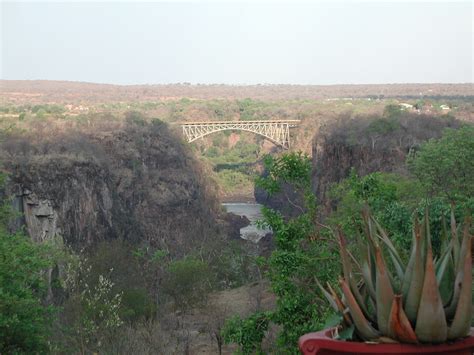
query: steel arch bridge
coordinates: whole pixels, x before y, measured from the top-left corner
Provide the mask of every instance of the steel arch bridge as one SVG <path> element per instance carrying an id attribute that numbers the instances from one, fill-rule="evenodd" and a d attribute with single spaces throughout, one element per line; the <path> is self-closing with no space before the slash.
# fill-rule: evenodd
<path id="1" fill-rule="evenodd" d="M 189 143 L 213 133 L 226 130 L 235 130 L 248 131 L 265 137 L 277 145 L 279 145 L 285 149 L 290 148 L 290 128 L 295 127 L 299 124 L 300 120 L 261 120 L 257 121 L 218 121 L 196 122 L 188 122 L 180 124 L 184 135 Z"/>

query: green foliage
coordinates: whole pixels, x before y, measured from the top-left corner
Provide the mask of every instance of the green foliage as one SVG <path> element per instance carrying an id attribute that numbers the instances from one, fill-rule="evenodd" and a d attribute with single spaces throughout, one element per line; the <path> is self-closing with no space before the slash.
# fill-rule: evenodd
<path id="1" fill-rule="evenodd" d="M 359 178 L 353 169 L 348 178 L 332 187 L 330 195 L 337 206 L 336 210 L 330 217 L 331 224 L 336 224 L 342 226 L 345 232 L 352 236 L 361 223 L 360 215 L 354 215 L 354 211 L 360 211 L 364 205 L 368 205 L 376 218 L 390 233 L 395 244 L 402 250 L 408 251 L 410 247 L 412 223 L 414 213 L 422 217 L 427 209 L 429 213 L 433 247 L 436 254 L 441 248 L 442 218 L 450 219 L 450 202 L 456 202 L 455 214 L 458 219 L 474 206 L 473 198 L 474 194 L 474 127 L 466 126 L 456 130 L 446 129 L 442 138 L 437 140 L 431 140 L 423 145 L 418 153 L 410 157 L 408 164 L 411 170 L 418 179 L 401 175 L 376 172 Z"/>
<path id="2" fill-rule="evenodd" d="M 215 158 L 219 156 L 219 152 L 217 148 L 213 146 L 209 148 L 205 151 L 205 156 L 207 156 L 209 158 Z"/>
<path id="3" fill-rule="evenodd" d="M 226 191 L 234 191 L 238 192 L 248 191 L 252 189 L 252 178 L 247 174 L 243 173 L 239 171 L 228 169 L 224 169 L 217 172 L 217 178 L 220 184 L 220 185 L 224 187 Z"/>
<path id="4" fill-rule="evenodd" d="M 345 232 L 352 235 L 355 231 L 362 223 L 360 214 L 354 213 L 354 211 L 361 211 L 364 205 L 368 205 L 383 226 L 390 229 L 393 240 L 403 248 L 409 249 L 411 237 L 410 232 L 412 220 L 411 216 L 414 206 L 411 205 L 413 198 L 420 197 L 420 191 L 415 181 L 411 179 L 393 174 L 382 173 L 378 172 L 367 175 L 363 177 L 359 177 L 353 169 L 350 176 L 340 183 L 333 186 L 330 193 L 331 198 L 337 202 L 337 209 L 329 217 L 331 224 L 341 226 Z M 404 196 L 405 190 L 410 185 L 410 195 Z M 402 196 L 409 199 L 402 199 Z"/>
<path id="5" fill-rule="evenodd" d="M 64 335 L 66 338 L 64 342 L 69 350 L 72 346 L 78 349 L 82 354 L 87 353 L 98 352 L 104 340 L 111 336 L 116 330 L 122 326 L 123 322 L 120 315 L 122 303 L 122 292 L 118 292 L 114 291 L 114 284 L 111 280 L 111 276 L 112 270 L 105 274 L 97 274 L 92 272 L 92 265 L 89 260 L 82 256 L 73 256 L 66 266 L 64 283 L 69 296 L 65 306 L 65 314 L 68 318 L 68 323 L 65 327 Z"/>
<path id="6" fill-rule="evenodd" d="M 7 223 L 12 214 L 10 207 L 5 201 L 1 201 L 0 208 L 0 353 L 46 353 L 49 349 L 48 338 L 50 334 L 55 312 L 54 307 L 43 305 L 47 290 L 47 284 L 45 276 L 45 272 L 54 265 L 53 254 L 49 246 L 35 244 L 27 237 L 21 233 L 11 234 L 7 232 Z M 5 176 L 0 173 L 0 186 L 4 185 Z"/>
<path id="7" fill-rule="evenodd" d="M 401 106 L 393 104 L 390 104 L 386 106 L 384 110 L 384 115 L 385 117 L 394 118 L 401 116 L 401 115 L 403 112 Z"/>
<path id="8" fill-rule="evenodd" d="M 276 158 L 272 156 L 268 155 L 264 158 L 264 164 L 269 176 L 262 177 L 258 177 L 256 181 L 256 185 L 262 188 L 272 195 L 280 191 L 282 184 L 293 184 L 298 189 L 304 189 L 306 197 L 310 197 L 311 171 L 311 161 L 310 157 L 300 152 L 296 153 L 289 153 L 280 158 Z"/>
<path id="9" fill-rule="evenodd" d="M 311 170 L 311 161 L 308 156 L 298 153 L 289 153 L 277 158 L 266 158 L 266 164 L 267 176 L 256 181 L 257 185 L 264 188 L 270 193 L 278 192 L 282 183 L 290 185 L 304 197 L 305 205 L 299 216 L 287 220 L 278 212 L 267 208 L 263 209 L 264 219 L 265 224 L 271 227 L 274 235 L 275 249 L 266 262 L 267 274 L 271 282 L 272 288 L 277 297 L 277 307 L 271 314 L 271 320 L 282 327 L 277 340 L 279 347 L 283 352 L 292 353 L 297 353 L 297 342 L 299 337 L 305 333 L 319 329 L 328 309 L 317 301 L 318 297 L 316 293 L 315 276 L 327 281 L 338 267 L 335 261 L 335 256 L 327 243 L 321 242 L 324 232 L 317 230 L 314 221 L 316 207 L 310 184 Z"/>
<path id="10" fill-rule="evenodd" d="M 474 126 L 468 125 L 456 130 L 450 129 L 445 130 L 441 139 L 433 139 L 422 145 L 420 151 L 410 157 L 408 162 L 411 170 L 419 179 L 427 191 L 433 194 L 442 194 L 452 201 L 463 201 L 474 196 Z"/>
<path id="11" fill-rule="evenodd" d="M 441 196 L 436 196 L 426 200 L 421 183 L 415 179 L 395 174 L 378 172 L 359 177 L 353 170 L 348 178 L 333 186 L 330 192 L 330 196 L 336 204 L 336 209 L 329 217 L 330 224 L 340 226 L 349 235 L 354 235 L 356 231 L 362 224 L 361 215 L 353 211 L 361 211 L 364 206 L 368 206 L 376 219 L 380 222 L 383 227 L 390 231 L 391 237 L 396 246 L 400 248 L 402 257 L 406 257 L 411 245 L 411 232 L 413 225 L 413 215 L 424 216 L 425 211 L 429 211 L 433 248 L 436 254 L 441 248 L 442 224 L 443 218 L 449 221 L 451 208 L 449 202 Z M 455 215 L 460 219 L 471 206 L 466 203 L 458 203 L 455 209 Z"/>
<path id="12" fill-rule="evenodd" d="M 61 114 L 65 112 L 65 108 L 62 106 L 51 104 L 46 104 L 42 105 L 36 105 L 31 108 L 31 112 L 36 114 L 39 118 L 39 116 L 43 116 L 47 114 Z"/>
<path id="13" fill-rule="evenodd" d="M 87 259 L 87 263 L 90 268 L 90 272 L 84 275 L 85 283 L 93 285 L 97 284 L 98 280 L 98 275 L 106 275 L 109 280 L 113 283 L 113 288 L 112 292 L 115 294 L 122 294 L 122 300 L 119 312 L 120 318 L 130 323 L 152 318 L 156 310 L 155 300 L 156 296 L 151 288 L 156 282 L 156 278 L 166 253 L 161 250 L 148 250 L 145 248 L 139 248 L 123 240 L 110 240 L 99 243 L 95 246 L 94 251 L 89 253 Z M 119 264 L 116 260 L 120 260 Z"/>
<path id="14" fill-rule="evenodd" d="M 269 312 L 258 312 L 242 320 L 239 316 L 235 316 L 227 320 L 222 331 L 222 335 L 225 343 L 235 343 L 239 345 L 240 351 L 239 353 L 244 355 L 257 354 L 264 354 L 261 348 L 261 343 L 269 326 L 270 316 Z"/>
<path id="15" fill-rule="evenodd" d="M 43 299 L 46 295 L 47 285 L 43 272 L 54 264 L 48 254 L 48 248 L 43 245 L 36 245 L 25 236 L 20 234 L 12 235 L 7 234 L 4 228 L 0 232 L 0 353 L 37 353 L 45 353 L 49 347 L 47 338 L 50 335 L 54 312 L 54 307 L 43 305 Z"/>
<path id="16" fill-rule="evenodd" d="M 382 118 L 376 119 L 371 122 L 367 128 L 368 132 L 371 134 L 377 134 L 384 135 L 389 134 L 394 131 L 395 131 L 400 128 L 400 124 L 398 120 L 395 118 L 399 115 L 396 115 L 390 114 L 389 118 Z"/>
<path id="17" fill-rule="evenodd" d="M 197 304 L 202 304 L 207 301 L 207 295 L 211 289 L 212 283 L 212 274 L 207 263 L 194 257 L 189 256 L 182 259 L 170 262 L 166 271 L 167 274 L 162 286 L 164 292 L 172 297 L 176 305 L 181 309 L 186 309 Z"/>
<path id="18" fill-rule="evenodd" d="M 215 288 L 220 289 L 225 289 L 238 287 L 256 279 L 257 273 L 256 264 L 256 258 L 248 253 L 242 244 L 237 241 L 232 241 L 232 242 L 223 247 L 212 261 L 210 267 L 215 276 Z"/>
<path id="19" fill-rule="evenodd" d="M 143 115 L 140 112 L 136 111 L 130 111 L 125 114 L 125 118 L 128 124 L 135 125 L 142 127 L 146 126 L 146 122 Z"/>
<path id="20" fill-rule="evenodd" d="M 256 120 L 260 117 L 256 117 L 256 113 L 260 111 L 258 110 L 262 107 L 263 103 L 260 102 L 249 98 L 247 98 L 242 100 L 238 100 L 237 103 L 240 115 L 240 119 L 243 120 Z"/>
<path id="21" fill-rule="evenodd" d="M 119 315 L 124 321 L 133 322 L 143 319 L 153 319 L 157 309 L 155 302 L 151 298 L 148 291 L 143 288 L 128 288 L 123 291 L 122 296 L 122 302 Z"/>

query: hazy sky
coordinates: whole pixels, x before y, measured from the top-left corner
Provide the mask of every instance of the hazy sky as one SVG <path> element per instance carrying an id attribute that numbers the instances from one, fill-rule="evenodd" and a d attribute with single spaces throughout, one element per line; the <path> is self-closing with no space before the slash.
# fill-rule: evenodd
<path id="1" fill-rule="evenodd" d="M 330 84 L 347 83 L 473 82 L 473 6 L 471 1 L 461 3 L 393 2 L 375 2 L 357 3 L 352 2 L 292 3 L 195 3 L 69 2 L 29 3 L 2 2 L 1 9 L 1 79 L 38 79 L 82 81 L 124 84 L 192 82 L 205 83 L 253 84 L 258 83 Z"/>

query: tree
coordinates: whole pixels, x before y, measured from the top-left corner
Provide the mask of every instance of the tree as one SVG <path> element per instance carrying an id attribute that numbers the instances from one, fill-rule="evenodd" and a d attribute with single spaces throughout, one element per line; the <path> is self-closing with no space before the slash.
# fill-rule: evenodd
<path id="1" fill-rule="evenodd" d="M 277 298 L 276 308 L 270 312 L 258 312 L 245 319 L 231 318 L 225 326 L 225 340 L 238 343 L 244 354 L 258 351 L 269 322 L 273 322 L 280 326 L 277 342 L 278 349 L 283 353 L 298 353 L 297 342 L 299 337 L 308 332 L 320 329 L 328 309 L 320 297 L 314 276 L 323 281 L 328 281 L 337 264 L 337 259 L 322 236 L 323 232 L 318 232 L 315 222 L 316 209 L 315 198 L 311 190 L 311 158 L 300 153 L 289 153 L 276 158 L 268 156 L 265 160 L 267 176 L 257 179 L 257 185 L 271 194 L 279 192 L 282 185 L 291 186 L 297 194 L 304 196 L 304 206 L 299 206 L 293 201 L 289 201 L 299 213 L 294 218 L 287 218 L 277 211 L 267 208 L 263 209 L 264 223 L 273 230 L 275 249 L 269 258 L 263 262 L 266 276 L 270 280 L 272 289 Z"/>
<path id="2" fill-rule="evenodd" d="M 123 322 L 120 316 L 120 311 L 122 300 L 122 293 L 117 293 L 113 291 L 113 282 L 106 276 L 98 275 L 97 281 L 93 284 L 87 281 L 88 277 L 91 272 L 91 267 L 86 260 L 79 260 L 78 264 L 71 267 L 71 263 L 67 266 L 69 267 L 66 283 L 70 294 L 70 301 L 76 308 L 75 320 L 73 325 L 75 335 L 74 339 L 76 342 L 81 354 L 84 354 L 98 351 L 105 340 L 122 326 Z"/>
<path id="3" fill-rule="evenodd" d="M 238 316 L 234 316 L 227 321 L 222 331 L 222 335 L 225 343 L 235 343 L 239 345 L 241 353 L 245 355 L 256 354 L 263 354 L 261 347 L 261 343 L 268 328 L 270 317 L 270 313 L 266 312 L 257 312 L 247 318 L 243 319 Z"/>
<path id="4" fill-rule="evenodd" d="M 443 136 L 439 139 L 432 139 L 422 145 L 420 151 L 410 157 L 408 162 L 411 170 L 419 179 L 427 191 L 432 194 L 442 194 L 451 201 L 461 200 L 465 201 L 468 198 L 474 196 L 474 126 L 467 125 L 459 129 L 445 129 Z"/>
<path id="5" fill-rule="evenodd" d="M 185 310 L 192 306 L 205 303 L 207 300 L 207 296 L 211 288 L 211 272 L 208 264 L 194 257 L 186 257 L 179 260 L 171 261 L 167 268 L 165 280 L 162 285 L 163 291 L 172 297 L 176 306 L 183 310 Z"/>
<path id="6" fill-rule="evenodd" d="M 8 220 L 11 215 L 11 211 L 6 201 L 0 201 L 0 353 L 46 353 L 49 349 L 48 339 L 54 317 L 54 307 L 42 304 L 46 294 L 47 284 L 44 276 L 47 269 L 51 267 L 54 263 L 50 249 L 47 245 L 34 244 L 29 238 L 21 233 L 13 234 L 9 233 L 7 227 Z M 0 176 L 0 185 L 4 180 L 4 176 Z"/>

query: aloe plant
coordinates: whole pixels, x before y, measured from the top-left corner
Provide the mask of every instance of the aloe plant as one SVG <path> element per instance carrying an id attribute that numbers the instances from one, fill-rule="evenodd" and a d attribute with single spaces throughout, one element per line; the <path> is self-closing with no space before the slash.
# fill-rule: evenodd
<path id="1" fill-rule="evenodd" d="M 343 277 L 339 280 L 341 296 L 328 284 L 329 293 L 318 281 L 318 286 L 333 308 L 343 315 L 343 326 L 354 326 L 356 336 L 362 340 L 367 341 L 414 343 L 440 343 L 469 335 L 472 313 L 472 265 L 470 223 L 471 217 L 465 219 L 463 226 L 457 226 L 453 212 L 451 212 L 451 227 L 448 231 L 443 220 L 442 248 L 439 258 L 433 258 L 428 212 L 421 221 L 415 220 L 413 231 L 413 240 L 411 253 L 406 266 L 391 241 L 389 235 L 367 210 L 363 212 L 363 237 L 358 235 L 356 240 L 362 256 L 357 262 L 347 248 L 347 244 L 342 231 L 338 232 L 339 249 L 343 268 Z"/>

